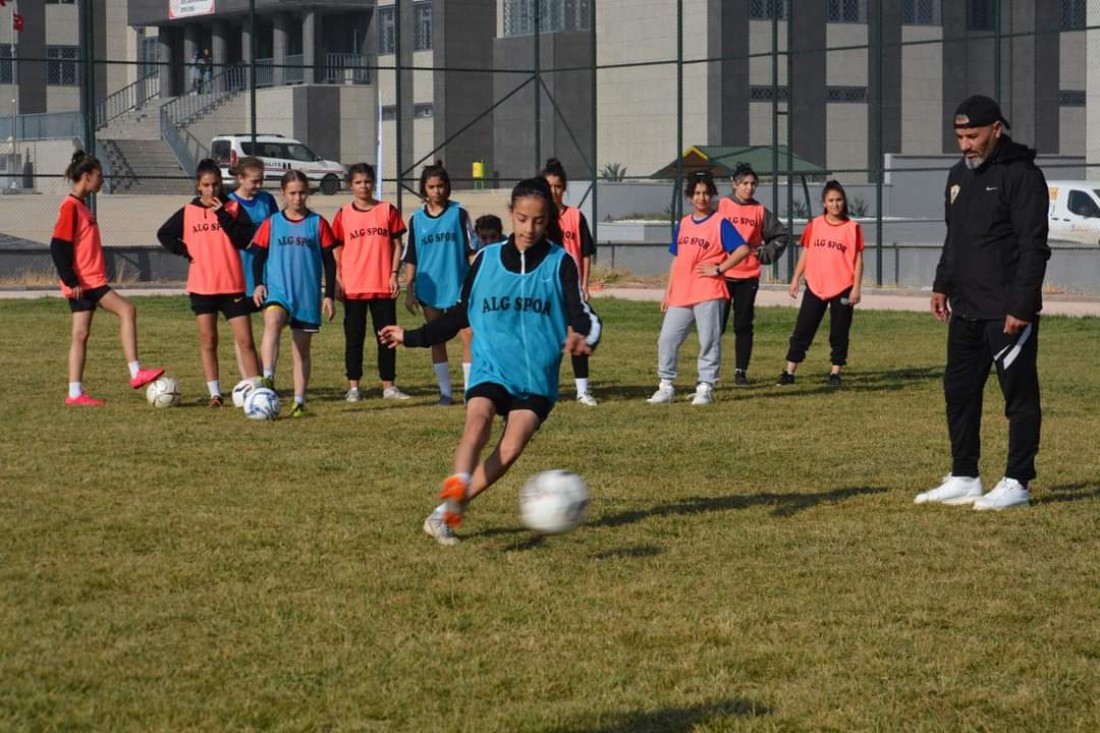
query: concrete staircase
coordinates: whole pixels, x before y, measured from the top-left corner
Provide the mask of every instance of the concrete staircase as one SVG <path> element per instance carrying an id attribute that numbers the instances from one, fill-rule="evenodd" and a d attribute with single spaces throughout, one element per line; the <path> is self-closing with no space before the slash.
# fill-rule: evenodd
<path id="1" fill-rule="evenodd" d="M 170 147 L 162 138 L 160 130 L 160 107 L 169 100 L 158 101 L 130 111 L 113 120 L 99 132 L 99 141 L 106 164 L 111 176 L 107 184 L 111 193 L 160 194 L 187 194 L 195 191 L 191 174 L 182 170 Z"/>

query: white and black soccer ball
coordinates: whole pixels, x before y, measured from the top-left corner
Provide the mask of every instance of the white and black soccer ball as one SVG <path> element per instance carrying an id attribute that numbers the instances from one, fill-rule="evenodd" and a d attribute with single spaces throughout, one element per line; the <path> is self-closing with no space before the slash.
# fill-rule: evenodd
<path id="1" fill-rule="evenodd" d="M 146 392 L 146 398 L 150 405 L 158 408 L 175 406 L 180 403 L 182 394 L 178 381 L 172 377 L 162 376 L 148 385 Z"/>
<path id="2" fill-rule="evenodd" d="M 527 528 L 542 534 L 558 534 L 570 531 L 582 523 L 586 513 L 589 495 L 586 483 L 578 474 L 563 470 L 551 470 L 534 474 L 520 490 L 519 507 L 521 521 Z"/>
<path id="3" fill-rule="evenodd" d="M 240 381 L 233 389 L 231 395 L 233 405 L 238 408 L 244 408 L 245 401 L 249 394 L 258 386 L 256 380 L 252 378 L 248 378 Z"/>
<path id="4" fill-rule="evenodd" d="M 280 403 L 279 398 L 274 390 L 264 387 L 255 387 L 244 400 L 243 410 L 246 417 L 256 420 L 273 420 L 278 416 L 280 409 Z"/>

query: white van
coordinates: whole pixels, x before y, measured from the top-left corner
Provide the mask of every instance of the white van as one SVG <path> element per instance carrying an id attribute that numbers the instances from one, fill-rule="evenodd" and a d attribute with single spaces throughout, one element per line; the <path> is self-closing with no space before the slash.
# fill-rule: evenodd
<path id="1" fill-rule="evenodd" d="M 297 169 L 304 173 L 313 187 L 328 196 L 339 192 L 346 173 L 344 166 L 337 162 L 323 159 L 299 141 L 274 134 L 257 135 L 254 150 L 250 134 L 220 134 L 211 141 L 211 157 L 217 161 L 222 170 L 223 186 L 230 189 L 236 185 L 235 178 L 228 172 L 240 157 L 253 156 L 261 158 L 265 165 L 265 179 L 278 181 L 288 169 Z"/>
<path id="2" fill-rule="evenodd" d="M 1084 181 L 1048 180 L 1049 194 L 1048 219 L 1051 239 L 1057 239 L 1094 244 L 1100 244 L 1100 181 Z"/>

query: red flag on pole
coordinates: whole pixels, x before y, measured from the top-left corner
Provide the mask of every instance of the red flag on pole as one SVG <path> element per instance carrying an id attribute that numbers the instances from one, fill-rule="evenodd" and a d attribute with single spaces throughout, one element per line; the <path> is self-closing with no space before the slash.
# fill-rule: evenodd
<path id="1" fill-rule="evenodd" d="M 21 32 L 24 28 L 24 16 L 19 13 L 13 13 L 13 28 L 15 32 Z"/>

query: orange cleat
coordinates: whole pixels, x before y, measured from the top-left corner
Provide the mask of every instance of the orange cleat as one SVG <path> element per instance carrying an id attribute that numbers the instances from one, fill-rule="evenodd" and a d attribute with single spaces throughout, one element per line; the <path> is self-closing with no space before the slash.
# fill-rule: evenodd
<path id="1" fill-rule="evenodd" d="M 457 475 L 451 475 L 442 482 L 442 487 L 439 498 L 444 502 L 444 521 L 448 526 L 456 527 L 462 524 L 466 502 L 467 482 Z"/>

